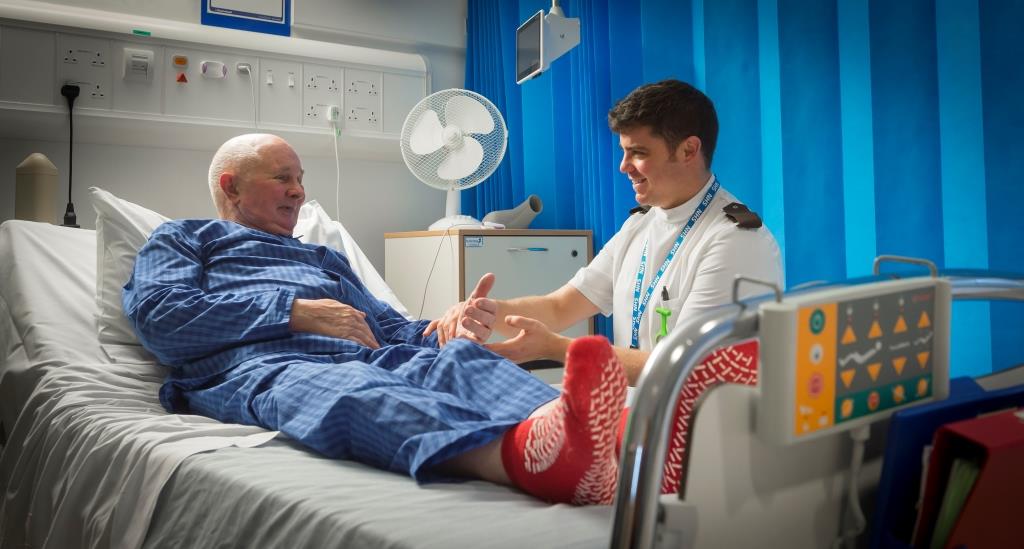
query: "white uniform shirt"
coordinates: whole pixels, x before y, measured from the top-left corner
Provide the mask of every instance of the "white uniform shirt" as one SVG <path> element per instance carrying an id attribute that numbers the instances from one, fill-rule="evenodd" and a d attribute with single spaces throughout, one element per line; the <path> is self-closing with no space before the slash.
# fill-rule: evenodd
<path id="1" fill-rule="evenodd" d="M 744 229 L 726 217 L 723 208 L 737 199 L 723 188 L 719 188 L 714 198 L 690 231 L 660 280 L 643 313 L 639 331 L 639 349 L 651 350 L 660 327 L 660 316 L 654 311 L 657 306 L 673 311 L 667 325 L 670 330 L 679 320 L 732 301 L 733 280 L 739 274 L 776 283 L 782 288 L 784 279 L 780 249 L 770 231 L 764 226 L 757 229 Z M 614 341 L 617 346 L 630 347 L 634 288 L 645 242 L 649 241 L 646 270 L 641 288 L 641 300 L 681 231 L 715 180 L 713 175 L 702 189 L 689 201 L 672 209 L 653 207 L 645 214 L 633 214 L 587 267 L 582 267 L 569 282 L 606 315 L 614 314 Z M 740 298 L 766 293 L 769 289 L 757 285 L 743 284 L 740 288 Z M 662 287 L 667 290 L 668 301 L 662 299 Z"/>

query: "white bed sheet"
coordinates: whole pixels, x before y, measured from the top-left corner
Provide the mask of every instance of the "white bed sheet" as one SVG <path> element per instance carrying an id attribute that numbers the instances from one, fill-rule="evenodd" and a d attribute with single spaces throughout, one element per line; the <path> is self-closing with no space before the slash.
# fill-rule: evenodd
<path id="1" fill-rule="evenodd" d="M 604 547 L 610 537 L 610 507 L 577 508 L 547 505 L 511 489 L 483 482 L 418 485 L 409 478 L 349 462 L 325 459 L 288 441 L 272 441 L 263 447 L 239 449 L 263 442 L 273 434 L 254 427 L 225 425 L 203 417 L 166 414 L 156 396 L 165 371 L 154 363 L 111 364 L 97 341 L 94 320 L 95 241 L 93 232 L 25 222 L 8 222 L 0 226 L 0 257 L 16 258 L 0 265 L 0 400 L 0 419 L 7 425 L 8 443 L 0 457 L 0 490 L 7 495 L 0 504 L 0 546 L 73 547 L 139 547 L 181 547 L 257 546 L 262 547 Z"/>
<path id="2" fill-rule="evenodd" d="M 231 445 L 256 445 L 274 437 L 276 433 L 249 426 L 223 424 L 207 418 L 166 414 L 157 400 L 157 390 L 166 372 L 154 363 L 116 365 L 108 363 L 98 342 L 94 321 L 95 237 L 93 231 L 68 229 L 40 223 L 9 221 L 0 226 L 0 256 L 8 259 L 0 265 L 0 346 L 0 415 L 6 440 L 0 460 L 0 546 L 71 547 L 139 547 L 161 488 L 185 456 Z"/>
<path id="3" fill-rule="evenodd" d="M 66 364 L 103 362 L 105 358 L 97 340 L 94 322 L 95 237 L 93 231 L 68 229 L 47 224 L 21 221 L 9 221 L 0 226 L 0 361 L 0 421 L 9 434 L 32 389 L 46 372 Z"/>
<path id="4" fill-rule="evenodd" d="M 410 478 L 351 462 L 322 458 L 280 438 L 254 450 L 225 449 L 188 458 L 163 490 L 145 547 L 186 547 L 197 549 L 230 546 L 271 548 L 314 549 L 334 547 L 416 549 L 492 548 L 496 549 L 605 548 L 611 537 L 611 507 L 548 505 L 512 489 L 481 481 L 416 485 Z"/>

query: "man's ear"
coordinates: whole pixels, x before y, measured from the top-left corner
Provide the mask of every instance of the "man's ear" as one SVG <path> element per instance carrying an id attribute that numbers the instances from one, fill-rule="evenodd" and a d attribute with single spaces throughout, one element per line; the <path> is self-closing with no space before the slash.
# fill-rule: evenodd
<path id="1" fill-rule="evenodd" d="M 219 181 L 219 185 L 224 194 L 228 199 L 229 201 L 233 201 L 238 197 L 237 182 L 235 177 L 232 173 L 226 172 L 221 174 Z"/>
<path id="2" fill-rule="evenodd" d="M 682 141 L 680 144 L 677 152 L 677 156 L 681 153 L 683 161 L 688 162 L 692 161 L 699 156 L 701 156 L 702 143 L 699 137 L 692 135 Z"/>

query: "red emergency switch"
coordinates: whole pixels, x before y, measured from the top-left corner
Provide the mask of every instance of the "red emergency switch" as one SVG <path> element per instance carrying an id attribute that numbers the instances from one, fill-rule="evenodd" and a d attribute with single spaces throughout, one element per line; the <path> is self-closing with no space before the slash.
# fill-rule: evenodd
<path id="1" fill-rule="evenodd" d="M 179 73 L 177 79 L 175 80 L 179 83 L 188 83 L 188 81 L 185 73 Z"/>

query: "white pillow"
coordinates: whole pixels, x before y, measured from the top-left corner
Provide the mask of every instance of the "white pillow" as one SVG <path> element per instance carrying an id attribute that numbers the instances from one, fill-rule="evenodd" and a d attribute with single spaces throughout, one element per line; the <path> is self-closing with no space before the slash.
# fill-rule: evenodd
<path id="1" fill-rule="evenodd" d="M 119 198 L 101 188 L 91 187 L 93 205 L 96 212 L 97 264 L 96 296 L 97 306 L 97 330 L 101 345 L 110 358 L 118 363 L 149 359 L 150 355 L 142 349 L 123 311 L 121 295 L 123 287 L 131 276 L 136 255 L 154 230 L 169 218 L 146 208 Z M 309 201 L 301 207 L 295 233 L 302 235 L 301 241 L 332 247 L 346 254 L 354 271 L 375 296 L 387 302 L 409 319 L 408 313 L 352 238 L 340 223 L 331 219 L 316 201 Z"/>
<path id="2" fill-rule="evenodd" d="M 97 324 L 98 335 L 101 345 L 140 345 L 122 309 L 122 289 L 131 275 L 138 250 L 145 244 L 153 230 L 169 219 L 144 207 L 121 199 L 106 191 L 96 187 L 91 187 L 92 201 L 96 213 L 97 263 L 96 298 L 98 311 Z M 111 350 L 104 346 L 109 355 Z"/>
<path id="3" fill-rule="evenodd" d="M 372 294 L 390 305 L 409 320 L 413 318 L 381 276 L 340 221 L 332 220 L 316 200 L 309 200 L 302 206 L 294 232 L 302 242 L 323 245 L 343 252 L 348 259 L 353 270 Z"/>

